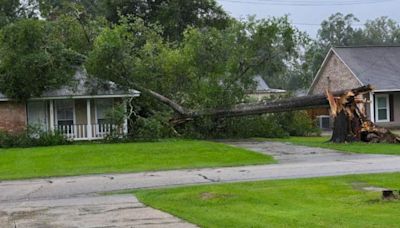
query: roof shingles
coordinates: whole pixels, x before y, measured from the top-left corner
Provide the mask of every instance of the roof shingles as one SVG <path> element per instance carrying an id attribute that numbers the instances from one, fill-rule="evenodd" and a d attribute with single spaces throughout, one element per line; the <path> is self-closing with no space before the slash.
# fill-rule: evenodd
<path id="1" fill-rule="evenodd" d="M 105 82 L 101 82 L 95 79 L 90 79 L 85 71 L 81 69 L 75 72 L 74 79 L 69 86 L 63 86 L 58 89 L 47 91 L 40 97 L 44 99 L 49 98 L 76 98 L 83 97 L 110 96 L 136 96 L 140 94 L 140 92 L 135 90 L 125 90 L 120 88 L 114 83 L 109 81 Z M 8 100 L 7 96 L 6 96 L 0 92 L 0 100 Z"/>
<path id="2" fill-rule="evenodd" d="M 370 84 L 377 90 L 400 90 L 400 46 L 369 46 L 364 47 L 339 47 L 333 48 L 334 51 L 343 61 L 364 85 Z"/>

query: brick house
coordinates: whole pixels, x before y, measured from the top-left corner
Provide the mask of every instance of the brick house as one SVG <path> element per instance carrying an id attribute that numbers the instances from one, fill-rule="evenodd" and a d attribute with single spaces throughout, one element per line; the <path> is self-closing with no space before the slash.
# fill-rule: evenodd
<path id="1" fill-rule="evenodd" d="M 374 91 L 364 96 L 371 101 L 366 107 L 366 111 L 369 118 L 378 125 L 386 127 L 396 128 L 400 127 L 400 46 L 362 46 L 360 47 L 336 47 L 331 49 L 328 53 L 309 90 L 308 94 L 312 95 L 317 94 L 323 94 L 328 87 L 332 91 L 354 88 L 369 84 L 373 85 Z M 319 109 L 311 111 L 313 116 L 321 117 L 325 117 L 329 116 L 329 109 Z M 320 118 L 321 122 L 324 119 Z"/>
<path id="2" fill-rule="evenodd" d="M 125 91 L 119 88 L 114 84 L 110 82 L 101 83 L 98 81 L 88 78 L 84 70 L 78 70 L 71 85 L 65 86 L 59 89 L 45 92 L 41 97 L 33 98 L 25 102 L 17 102 L 0 93 L 0 131 L 5 131 L 11 133 L 17 133 L 22 131 L 29 126 L 35 126 L 47 131 L 57 131 L 74 140 L 85 140 L 100 139 L 112 131 L 117 131 L 126 134 L 128 130 L 127 124 L 127 120 L 125 119 L 123 126 L 117 126 L 106 119 L 109 110 L 124 102 L 125 98 L 131 98 L 138 97 L 140 93 L 134 90 Z"/>

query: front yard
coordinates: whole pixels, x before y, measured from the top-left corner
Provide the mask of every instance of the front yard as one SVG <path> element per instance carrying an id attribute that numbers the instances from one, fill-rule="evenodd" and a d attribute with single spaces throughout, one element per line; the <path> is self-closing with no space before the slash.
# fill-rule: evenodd
<path id="1" fill-rule="evenodd" d="M 380 192 L 368 190 L 372 187 L 379 187 L 400 189 L 400 173 L 392 174 L 366 175 L 307 179 L 284 180 L 196 186 L 159 190 L 146 190 L 136 191 L 135 194 L 141 201 L 150 206 L 170 213 L 202 227 L 398 227 L 400 220 L 398 213 L 400 209 L 400 201 L 382 201 Z"/>
<path id="2" fill-rule="evenodd" d="M 90 144 L 44 147 L 30 148 L 0 149 L 0 180 L 44 177 L 107 173 L 119 173 L 194 168 L 248 165 L 253 164 L 266 164 L 275 162 L 271 157 L 250 151 L 218 143 L 202 141 L 178 140 L 169 140 L 171 141 L 140 143 L 112 144 Z"/>
<path id="3" fill-rule="evenodd" d="M 287 142 L 299 145 L 332 149 L 345 152 L 361 153 L 368 154 L 381 154 L 396 155 L 400 155 L 400 144 L 372 143 L 364 143 L 360 142 L 348 143 L 341 144 L 333 143 L 328 142 L 329 137 L 289 137 L 291 138 L 277 139 L 264 139 L 260 138 L 256 140 L 263 141 L 276 141 Z"/>

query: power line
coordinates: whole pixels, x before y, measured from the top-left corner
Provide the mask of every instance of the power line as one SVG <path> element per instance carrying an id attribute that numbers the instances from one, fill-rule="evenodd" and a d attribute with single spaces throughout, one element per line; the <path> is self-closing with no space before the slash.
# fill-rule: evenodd
<path id="1" fill-rule="evenodd" d="M 313 1 L 307 0 L 309 1 L 303 0 L 298 1 L 290 0 L 254 0 L 250 1 L 238 0 L 219 0 L 221 1 L 241 4 L 256 5 L 272 5 L 293 6 L 336 6 L 357 5 L 376 4 L 396 1 L 398 0 L 366 0 L 360 1 L 362 0 L 337 1 L 339 0 L 333 1 Z"/>
<path id="2" fill-rule="evenodd" d="M 297 22 L 293 22 L 291 23 L 295 25 L 308 26 L 321 26 L 321 23 L 317 24 L 319 23 L 307 23 Z M 358 23 L 356 24 L 350 24 L 353 26 L 364 26 L 365 24 Z"/>

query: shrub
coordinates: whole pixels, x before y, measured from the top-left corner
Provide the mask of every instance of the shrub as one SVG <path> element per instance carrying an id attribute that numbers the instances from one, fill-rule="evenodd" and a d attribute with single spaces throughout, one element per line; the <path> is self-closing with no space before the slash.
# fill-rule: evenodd
<path id="1" fill-rule="evenodd" d="M 0 148 L 21 147 L 47 146 L 61 145 L 70 143 L 62 134 L 56 133 L 50 133 L 43 130 L 37 127 L 29 126 L 25 131 L 18 134 L 12 134 L 5 132 L 0 132 Z"/>
<path id="2" fill-rule="evenodd" d="M 132 128 L 131 126 L 132 131 L 130 136 L 137 139 L 155 139 L 168 138 L 172 137 L 177 136 L 172 127 L 169 123 L 169 115 L 164 113 L 158 113 L 146 118 L 138 116 L 134 122 Z"/>
<path id="3" fill-rule="evenodd" d="M 277 114 L 277 119 L 285 131 L 291 136 L 303 136 L 320 135 L 320 129 L 316 127 L 315 123 L 305 111 L 300 111 L 298 112 L 289 112 L 285 113 Z"/>
<path id="4" fill-rule="evenodd" d="M 304 112 L 288 112 L 290 113 L 272 114 L 268 114 L 257 116 L 253 116 L 219 119 L 219 120 L 207 118 L 199 119 L 186 125 L 181 131 L 183 131 L 186 137 L 195 138 L 248 138 L 255 137 L 278 138 L 293 136 L 306 136 L 318 134 L 319 130 L 315 126 L 309 116 Z"/>

